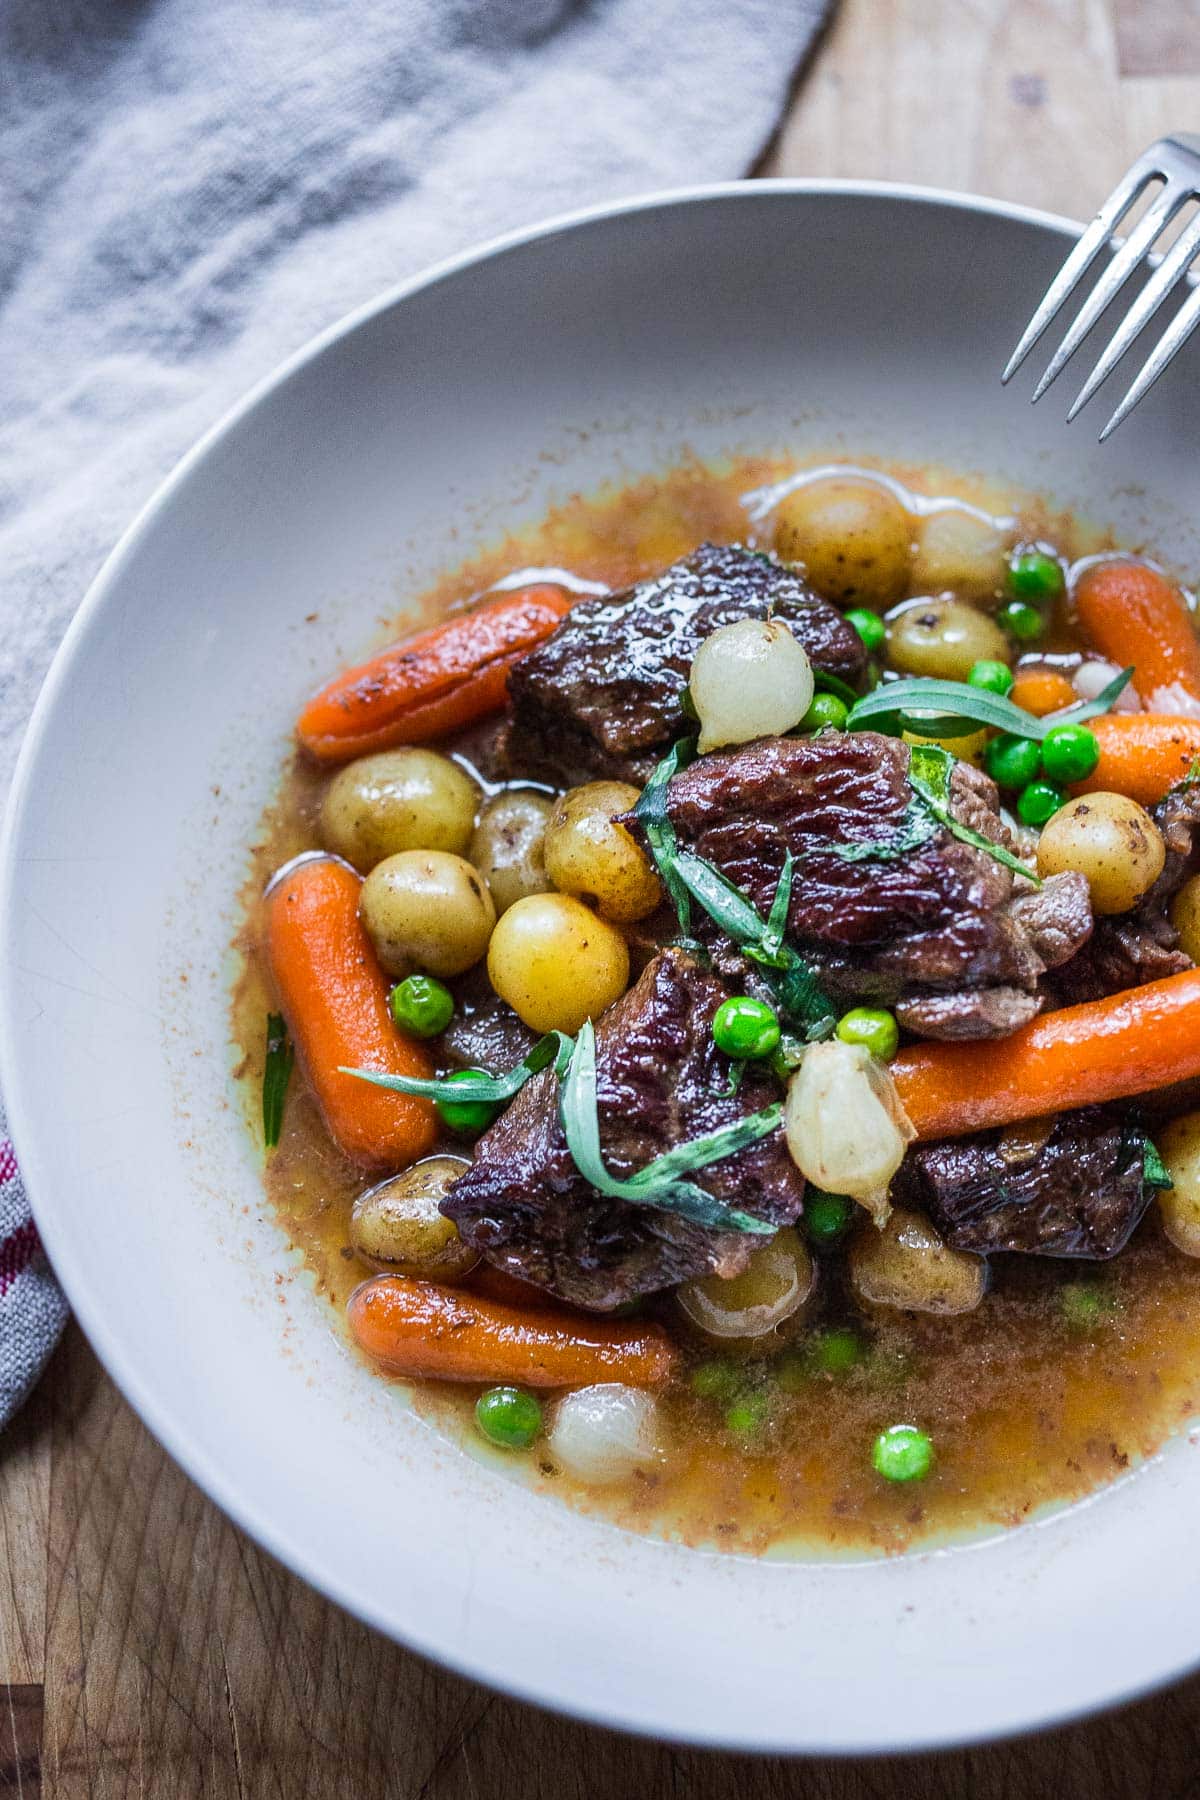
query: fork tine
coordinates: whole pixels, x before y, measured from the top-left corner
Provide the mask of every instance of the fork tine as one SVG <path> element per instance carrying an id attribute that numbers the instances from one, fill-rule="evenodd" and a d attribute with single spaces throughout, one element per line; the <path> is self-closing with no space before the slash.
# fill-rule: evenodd
<path id="1" fill-rule="evenodd" d="M 1088 296 L 1079 313 L 1072 323 L 1033 392 L 1031 402 L 1037 403 L 1073 355 L 1087 334 L 1186 198 L 1185 190 L 1173 184 L 1167 184 L 1121 247 Z"/>
<path id="2" fill-rule="evenodd" d="M 1166 369 L 1200 322 L 1200 287 L 1194 291 L 1175 316 L 1134 380 L 1126 394 L 1100 434 L 1099 442 L 1104 442 L 1116 429 Z"/>
<path id="3" fill-rule="evenodd" d="M 1188 225 L 1163 259 L 1115 332 L 1067 413 L 1067 421 L 1071 422 L 1099 388 L 1171 291 L 1181 278 L 1200 247 L 1200 214 Z"/>
<path id="4" fill-rule="evenodd" d="M 1160 174 L 1155 146 L 1131 168 L 1106 201 L 1081 237 L 1048 289 L 1007 364 L 1001 378 L 1002 383 L 1007 383 L 1060 309 L 1080 278 L 1084 275 L 1111 236 L 1116 226 L 1150 181 Z"/>

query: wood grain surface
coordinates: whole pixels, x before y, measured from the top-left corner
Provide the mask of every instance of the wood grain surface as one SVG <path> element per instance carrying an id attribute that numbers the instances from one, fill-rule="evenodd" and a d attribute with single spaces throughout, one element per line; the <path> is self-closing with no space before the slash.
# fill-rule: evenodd
<path id="1" fill-rule="evenodd" d="M 1017 1800 L 1200 1795 L 1200 1677 L 1102 1719 L 1036 1738 L 946 1756 L 847 1762 L 763 1760 L 684 1751 L 603 1733 L 500 1698 L 387 1643 L 314 1596 L 227 1523 L 148 1437 L 72 1327 L 32 1403 L 0 1442 L 0 1794 L 52 1800 L 227 1800 L 588 1800 L 629 1795 L 641 1800 L 898 1800 L 902 1796 Z M 1087 216 L 1136 152 L 1167 129 L 1200 129 L 1200 7 L 1195 0 L 844 0 L 840 16 L 799 86 L 789 118 L 762 166 L 769 173 L 908 179 L 1001 196 Z"/>

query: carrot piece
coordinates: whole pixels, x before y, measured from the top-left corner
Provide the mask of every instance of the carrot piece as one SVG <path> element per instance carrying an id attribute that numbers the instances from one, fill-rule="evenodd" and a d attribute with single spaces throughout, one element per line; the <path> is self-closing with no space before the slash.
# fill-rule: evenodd
<path id="1" fill-rule="evenodd" d="M 1008 697 L 1013 703 L 1036 716 L 1041 717 L 1075 703 L 1078 698 L 1069 680 L 1058 670 L 1033 668 L 1025 671 L 1018 670 L 1013 686 Z"/>
<path id="2" fill-rule="evenodd" d="M 1178 588 L 1159 572 L 1140 562 L 1117 558 L 1094 563 L 1079 576 L 1074 595 L 1079 620 L 1095 646 L 1119 666 L 1135 665 L 1134 683 L 1143 698 L 1149 701 L 1157 689 L 1177 683 L 1188 693 L 1200 698 L 1200 636 Z"/>
<path id="3" fill-rule="evenodd" d="M 1170 787 L 1186 777 L 1200 753 L 1200 719 L 1143 713 L 1121 713 L 1093 718 L 1088 725 L 1100 747 L 1100 758 L 1091 776 L 1071 789 L 1073 793 L 1111 791 L 1124 794 L 1149 807 L 1163 797 Z"/>
<path id="4" fill-rule="evenodd" d="M 368 1279 L 355 1290 L 348 1303 L 348 1324 L 357 1343 L 368 1355 L 399 1375 L 467 1382 L 513 1382 L 543 1388 L 575 1387 L 616 1380 L 640 1387 L 660 1386 L 671 1376 L 676 1354 L 664 1328 L 654 1323 L 605 1321 L 514 1307 L 477 1294 L 399 1276 L 385 1275 Z"/>
<path id="5" fill-rule="evenodd" d="M 303 747 L 319 761 L 338 762 L 403 743 L 420 742 L 465 726 L 504 705 L 508 672 L 512 665 L 552 633 L 571 606 L 571 596 L 556 586 L 541 584 L 506 593 L 405 640 L 361 666 L 339 676 L 306 704 L 296 731 Z"/>
<path id="6" fill-rule="evenodd" d="M 953 1136 L 1076 1107 L 1120 1099 L 1200 1075 L 1200 969 L 1194 969 L 1092 1002 L 1048 1013 L 1000 1041 L 926 1044 L 902 1050 L 890 1065 L 900 1099 L 921 1139 Z"/>
<path id="7" fill-rule="evenodd" d="M 347 1156 L 364 1165 L 402 1166 L 428 1152 L 436 1137 L 436 1116 L 430 1101 L 396 1094 L 338 1072 L 343 1066 L 425 1078 L 434 1072 L 424 1049 L 395 1030 L 388 1007 L 389 985 L 357 915 L 361 879 L 342 862 L 324 857 L 301 862 L 272 887 L 265 902 L 267 954 L 284 1017 L 332 1136 Z"/>

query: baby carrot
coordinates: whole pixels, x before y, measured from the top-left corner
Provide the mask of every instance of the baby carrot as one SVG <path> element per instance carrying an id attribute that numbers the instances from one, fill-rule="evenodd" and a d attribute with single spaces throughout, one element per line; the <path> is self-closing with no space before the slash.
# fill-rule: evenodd
<path id="1" fill-rule="evenodd" d="M 1056 670 L 1033 668 L 1025 671 L 1018 670 L 1008 697 L 1014 704 L 1039 717 L 1073 704 L 1079 699 L 1067 676 Z"/>
<path id="2" fill-rule="evenodd" d="M 1092 1002 L 1047 1013 L 1002 1041 L 928 1044 L 903 1049 L 890 1066 L 901 1101 L 920 1138 L 936 1139 L 1147 1092 L 1170 1083 L 1200 1076 L 1200 969 L 1194 969 Z"/>
<path id="3" fill-rule="evenodd" d="M 1091 564 L 1080 576 L 1073 593 L 1080 623 L 1094 645 L 1119 666 L 1135 665 L 1134 685 L 1145 700 L 1151 701 L 1155 690 L 1177 683 L 1192 696 L 1200 697 L 1200 642 L 1194 621 L 1178 588 L 1157 570 L 1137 561 L 1114 557 Z"/>
<path id="4" fill-rule="evenodd" d="M 265 901 L 267 954 L 283 1014 L 329 1129 L 344 1153 L 359 1163 L 399 1167 L 427 1153 L 436 1135 L 436 1117 L 431 1102 L 393 1093 L 339 1072 L 342 1067 L 363 1067 L 387 1073 L 428 1078 L 433 1072 L 424 1048 L 396 1031 L 388 1009 L 388 984 L 358 917 L 360 878 L 342 862 L 324 857 L 301 862 L 273 886 Z"/>
<path id="5" fill-rule="evenodd" d="M 306 704 L 296 731 L 303 747 L 319 761 L 338 762 L 404 743 L 424 741 L 465 726 L 504 705 L 508 670 L 554 630 L 570 607 L 571 595 L 550 584 L 540 584 L 501 595 L 397 644 L 365 664 L 340 675 Z"/>
<path id="6" fill-rule="evenodd" d="M 659 1386 L 670 1377 L 676 1354 L 663 1328 L 653 1323 L 605 1321 L 514 1307 L 480 1295 L 389 1274 L 369 1279 L 356 1288 L 348 1303 L 348 1322 L 357 1344 L 371 1357 L 399 1375 L 467 1382 L 510 1382 L 545 1388 L 576 1387 L 617 1380 L 638 1387 Z"/>
<path id="7" fill-rule="evenodd" d="M 1162 798 L 1171 787 L 1187 775 L 1200 754 L 1200 719 L 1145 713 L 1121 713 L 1094 718 L 1087 724 L 1100 746 L 1099 762 L 1090 776 L 1071 790 L 1076 793 L 1108 791 L 1124 794 L 1149 807 Z"/>

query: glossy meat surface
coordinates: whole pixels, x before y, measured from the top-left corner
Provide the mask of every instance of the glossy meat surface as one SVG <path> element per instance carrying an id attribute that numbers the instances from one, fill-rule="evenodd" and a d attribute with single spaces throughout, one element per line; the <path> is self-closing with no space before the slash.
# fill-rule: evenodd
<path id="1" fill-rule="evenodd" d="M 712 1271 L 734 1274 L 743 1266 L 755 1237 L 706 1230 L 660 1210 L 602 1196 L 579 1175 L 569 1154 L 558 1116 L 558 1081 L 546 1070 L 527 1084 L 477 1147 L 472 1168 L 453 1185 L 442 1207 L 465 1239 L 495 1265 L 583 1307 L 601 1310 Z M 596 1029 L 600 1137 L 605 1163 L 616 1177 L 631 1175 L 665 1150 L 743 1117 L 780 1098 L 777 1084 L 749 1068 L 735 1095 L 729 1092 L 730 1065 L 712 1040 L 712 1017 L 729 990 L 681 950 L 668 949 L 651 962 L 633 988 L 603 1016 Z M 776 1225 L 792 1222 L 802 1211 L 804 1183 L 779 1132 L 691 1178 L 718 1198 Z"/>
<path id="2" fill-rule="evenodd" d="M 901 1023 L 928 1036 L 978 1038 L 1004 1035 L 1040 1010 L 1039 981 L 1052 961 L 1064 961 L 1091 932 L 1091 913 L 1082 876 L 1058 876 L 1036 890 L 987 852 L 941 827 L 914 831 L 913 793 L 907 778 L 910 751 L 903 742 L 874 733 L 829 731 L 810 738 L 773 738 L 699 759 L 670 782 L 666 804 L 679 841 L 721 870 L 767 916 L 787 851 L 795 862 L 788 937 L 815 967 L 832 999 L 851 1005 L 870 997 L 896 1007 Z M 954 817 L 999 845 L 1009 846 L 992 781 L 965 763 L 954 764 L 949 800 Z"/>
<path id="3" fill-rule="evenodd" d="M 986 1254 L 1006 1251 L 1097 1260 L 1112 1257 L 1124 1247 L 1144 1211 L 1150 1194 L 1143 1180 L 1144 1134 L 1128 1125 L 1116 1109 L 1096 1107 L 1060 1114 L 1042 1141 L 1035 1122 L 1023 1128 L 916 1146 L 910 1150 L 892 1191 L 897 1201 L 923 1209 L 945 1240 L 955 1248 Z"/>
<path id="4" fill-rule="evenodd" d="M 553 635 L 514 668 L 508 678 L 512 713 L 504 746 L 512 773 L 568 785 L 603 776 L 643 783 L 672 742 L 688 728 L 681 704 L 691 664 L 702 641 L 714 630 L 735 620 L 772 614 L 787 622 L 817 668 L 855 685 L 866 670 L 866 654 L 859 636 L 833 605 L 813 594 L 796 575 L 765 556 L 738 547 L 706 544 L 656 577 L 622 593 L 577 604 Z"/>

